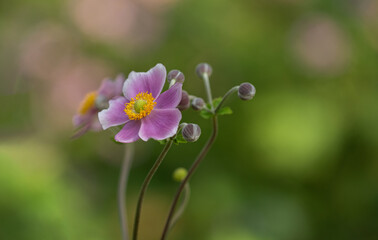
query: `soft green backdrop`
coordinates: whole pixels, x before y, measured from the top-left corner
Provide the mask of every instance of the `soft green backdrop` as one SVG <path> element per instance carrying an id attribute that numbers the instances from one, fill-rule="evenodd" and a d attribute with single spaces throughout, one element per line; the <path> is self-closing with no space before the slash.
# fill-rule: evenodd
<path id="1" fill-rule="evenodd" d="M 256 86 L 257 94 L 253 101 L 243 102 L 234 95 L 228 103 L 234 110 L 234 115 L 221 117 L 219 138 L 191 182 L 192 196 L 188 209 L 168 238 L 184 240 L 259 240 L 378 239 L 378 2 L 374 0 L 114 0 L 15 0 L 0 3 L 0 239 L 8 240 L 29 239 L 79 240 L 86 239 L 120 239 L 117 211 L 116 188 L 124 146 L 112 143 L 112 132 L 90 133 L 77 140 L 70 140 L 73 130 L 71 119 L 85 93 L 95 90 L 103 78 L 116 76 L 120 71 L 126 75 L 131 71 L 146 71 L 160 61 L 169 69 L 180 69 L 186 76 L 185 89 L 193 95 L 205 97 L 203 84 L 193 71 L 199 62 L 208 62 L 213 66 L 212 86 L 214 96 L 221 96 L 232 86 L 248 81 Z M 188 110 L 183 113 L 184 121 L 199 123 L 203 134 L 197 143 L 181 145 L 172 149 L 153 181 L 146 196 L 143 212 L 140 239 L 159 239 L 171 200 L 178 185 L 170 177 L 176 167 L 189 167 L 210 133 L 210 122 L 200 118 L 196 112 Z M 138 191 L 145 175 L 162 148 L 158 142 L 136 143 L 136 158 L 131 173 L 127 201 L 131 226 Z"/>

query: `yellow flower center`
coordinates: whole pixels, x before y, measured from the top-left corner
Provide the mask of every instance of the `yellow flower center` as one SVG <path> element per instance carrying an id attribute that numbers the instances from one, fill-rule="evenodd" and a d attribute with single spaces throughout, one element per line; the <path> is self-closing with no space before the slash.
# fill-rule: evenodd
<path id="1" fill-rule="evenodd" d="M 95 91 L 87 94 L 84 99 L 81 103 L 78 112 L 83 115 L 87 113 L 89 109 L 90 109 L 95 106 L 95 101 L 97 97 L 97 92 Z"/>
<path id="2" fill-rule="evenodd" d="M 124 110 L 125 112 L 128 116 L 130 120 L 139 120 L 149 115 L 153 109 L 156 104 L 156 102 L 154 102 L 154 98 L 153 98 L 151 93 L 146 92 L 144 93 L 138 93 L 135 98 L 132 98 L 130 102 L 125 104 L 125 108 Z"/>

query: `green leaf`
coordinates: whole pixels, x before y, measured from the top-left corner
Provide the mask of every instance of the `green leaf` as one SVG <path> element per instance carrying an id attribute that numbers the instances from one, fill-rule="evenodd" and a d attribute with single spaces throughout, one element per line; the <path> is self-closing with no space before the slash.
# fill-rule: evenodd
<path id="1" fill-rule="evenodd" d="M 204 118 L 204 119 L 208 119 L 212 117 L 213 114 L 209 112 L 206 110 L 201 110 L 200 112 L 200 116 Z"/>
<path id="2" fill-rule="evenodd" d="M 228 115 L 233 113 L 232 109 L 229 107 L 224 107 L 220 109 L 219 109 L 217 113 L 217 115 Z"/>
<path id="3" fill-rule="evenodd" d="M 222 98 L 220 97 L 218 98 L 217 98 L 213 100 L 213 105 L 215 109 L 218 105 L 219 105 L 222 100 Z"/>
<path id="4" fill-rule="evenodd" d="M 179 135 L 178 133 L 175 139 L 174 138 L 174 143 L 178 145 L 179 144 L 183 144 L 188 142 L 183 138 L 183 137 L 180 131 Z"/>
<path id="5" fill-rule="evenodd" d="M 165 139 L 163 140 L 155 140 L 158 142 L 163 145 L 166 144 L 167 140 Z"/>

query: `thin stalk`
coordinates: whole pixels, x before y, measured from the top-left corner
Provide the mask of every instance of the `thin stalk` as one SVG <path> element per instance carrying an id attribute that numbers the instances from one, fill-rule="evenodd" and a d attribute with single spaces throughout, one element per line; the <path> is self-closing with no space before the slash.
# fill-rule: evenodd
<path id="1" fill-rule="evenodd" d="M 209 78 L 207 74 L 203 74 L 203 78 L 204 82 L 207 95 L 208 100 L 211 107 L 212 112 L 214 110 L 212 94 L 210 85 Z"/>
<path id="2" fill-rule="evenodd" d="M 220 110 L 222 106 L 229 96 L 233 94 L 235 92 L 239 90 L 239 86 L 234 86 L 236 87 L 231 88 L 223 97 L 221 101 L 218 105 L 214 111 L 215 114 Z"/>
<path id="3" fill-rule="evenodd" d="M 122 165 L 121 170 L 118 187 L 118 201 L 119 219 L 121 228 L 122 238 L 123 240 L 127 240 L 129 239 L 128 235 L 128 231 L 127 214 L 125 204 L 126 206 L 125 198 L 126 194 L 126 190 L 129 173 L 131 166 L 134 153 L 134 146 L 132 143 L 128 143 L 125 147 L 125 154 Z"/>
<path id="4" fill-rule="evenodd" d="M 165 240 L 167 236 L 169 229 L 171 225 L 172 218 L 177 204 L 181 194 L 184 189 L 185 186 L 197 168 L 208 152 L 212 146 L 217 136 L 218 130 L 218 125 L 217 116 L 213 116 L 212 118 L 213 128 L 212 134 L 207 142 L 194 162 L 189 170 L 187 175 L 186 177 L 181 183 L 177 191 L 173 201 L 171 205 L 170 209 L 165 225 L 161 238 L 161 240 Z"/>
<path id="5" fill-rule="evenodd" d="M 188 204 L 190 197 L 191 192 L 190 188 L 190 184 L 188 183 L 185 185 L 183 199 L 178 209 L 175 213 L 172 219 L 171 223 L 169 227 L 169 230 L 172 229 L 184 212 Z"/>
<path id="6" fill-rule="evenodd" d="M 144 196 L 144 195 L 153 176 L 159 167 L 168 152 L 172 145 L 173 141 L 172 139 L 169 139 L 166 144 L 159 156 L 150 170 L 143 183 L 141 188 L 137 205 L 134 223 L 133 234 L 133 240 L 137 240 L 138 234 L 138 230 L 140 219 L 141 212 Z"/>

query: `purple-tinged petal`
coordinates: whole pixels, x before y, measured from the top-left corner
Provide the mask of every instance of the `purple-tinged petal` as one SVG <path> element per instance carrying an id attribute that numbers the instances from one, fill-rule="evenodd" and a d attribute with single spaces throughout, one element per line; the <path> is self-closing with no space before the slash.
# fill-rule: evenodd
<path id="1" fill-rule="evenodd" d="M 137 121 L 131 120 L 127 122 L 126 123 L 122 129 L 115 137 L 115 139 L 117 142 L 128 143 L 137 141 L 139 138 L 139 137 L 138 133 L 141 127 L 141 121 Z"/>
<path id="2" fill-rule="evenodd" d="M 117 98 L 109 101 L 109 108 L 101 111 L 98 115 L 100 123 L 101 123 L 102 127 L 104 130 L 110 127 L 119 125 L 123 124 L 129 120 L 129 119 L 125 112 L 124 113 L 125 105 L 125 104 L 129 102 L 126 98 L 122 97 Z"/>
<path id="3" fill-rule="evenodd" d="M 103 130 L 102 127 L 102 126 L 99 121 L 98 118 L 94 118 L 96 119 L 93 119 L 91 124 L 90 126 L 90 130 L 97 132 Z"/>
<path id="4" fill-rule="evenodd" d="M 176 108 L 179 103 L 180 103 L 182 96 L 182 84 L 180 83 L 176 83 L 170 88 L 166 91 L 161 94 L 156 100 L 157 105 L 153 108 L 158 109 L 163 109 Z"/>
<path id="5" fill-rule="evenodd" d="M 101 95 L 105 96 L 107 99 L 111 99 L 118 96 L 121 96 L 122 92 L 122 88 L 124 80 L 124 79 L 123 75 L 118 75 L 114 82 L 110 79 L 104 79 L 98 91 L 98 94 Z"/>
<path id="6" fill-rule="evenodd" d="M 177 109 L 154 109 L 151 114 L 141 120 L 142 124 L 141 128 L 139 132 L 139 136 L 142 140 L 146 141 L 150 138 L 157 140 L 162 140 L 172 136 L 176 134 L 181 118 L 181 112 Z"/>
<path id="7" fill-rule="evenodd" d="M 78 114 L 74 115 L 73 119 L 72 119 L 74 127 L 78 128 L 88 124 L 89 123 L 95 118 L 98 112 L 96 108 L 92 108 L 89 110 L 84 114 Z"/>
<path id="8" fill-rule="evenodd" d="M 165 82 L 166 74 L 166 69 L 163 64 L 158 64 L 147 72 L 131 72 L 128 77 L 124 84 L 123 89 L 124 96 L 129 100 L 134 97 L 139 93 L 147 92 L 152 94 L 153 97 L 156 98 L 158 97 L 162 90 Z"/>

